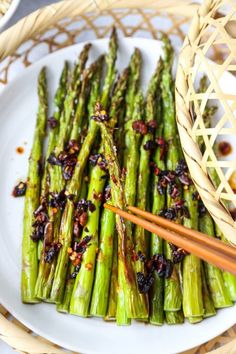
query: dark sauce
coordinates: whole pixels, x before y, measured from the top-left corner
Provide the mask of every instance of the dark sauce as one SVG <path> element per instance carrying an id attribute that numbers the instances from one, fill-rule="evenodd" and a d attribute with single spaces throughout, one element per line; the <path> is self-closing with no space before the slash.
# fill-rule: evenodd
<path id="1" fill-rule="evenodd" d="M 19 154 L 23 154 L 24 152 L 24 148 L 22 146 L 18 146 L 16 149 L 16 152 Z"/>
<path id="2" fill-rule="evenodd" d="M 230 143 L 225 141 L 221 141 L 223 142 L 219 142 L 218 146 L 219 152 L 221 156 L 225 156 L 229 155 L 232 151 L 232 147 Z"/>

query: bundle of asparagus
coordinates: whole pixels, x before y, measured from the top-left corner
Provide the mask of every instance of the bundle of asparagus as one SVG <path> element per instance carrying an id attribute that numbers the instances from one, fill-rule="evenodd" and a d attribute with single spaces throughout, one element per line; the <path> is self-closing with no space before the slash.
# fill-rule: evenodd
<path id="1" fill-rule="evenodd" d="M 158 325 L 182 323 L 186 317 L 192 324 L 216 313 L 216 309 L 231 306 L 236 299 L 236 281 L 235 277 L 199 260 L 196 256 L 188 254 L 182 249 L 163 241 L 155 234 L 150 235 L 141 228 L 133 225 L 103 208 L 103 202 L 108 202 L 122 209 L 126 209 L 127 205 L 135 205 L 195 229 L 199 228 L 210 236 L 223 237 L 200 201 L 188 172 L 180 145 L 175 119 L 172 67 L 174 52 L 169 39 L 163 34 L 163 54 L 151 79 L 145 97 L 140 88 L 140 76 L 142 64 L 142 53 L 136 48 L 127 69 L 117 77 L 115 65 L 119 46 L 115 28 L 111 35 L 108 53 L 86 68 L 90 45 L 86 45 L 73 69 L 65 62 L 54 101 L 55 109 L 53 117 L 47 119 L 47 81 L 45 68 L 40 72 L 38 84 L 39 107 L 33 145 L 30 159 L 25 201 L 24 228 L 22 250 L 22 302 L 33 303 L 43 301 L 56 303 L 58 311 L 83 316 L 99 316 L 107 320 L 116 319 L 118 325 L 128 325 L 134 319 Z M 49 131 L 48 143 L 45 157 L 43 153 L 47 124 Z M 209 121 L 215 110 L 208 107 L 205 120 Z M 105 80 L 102 73 L 105 66 Z M 15 195 L 24 194 L 19 191 Z"/>

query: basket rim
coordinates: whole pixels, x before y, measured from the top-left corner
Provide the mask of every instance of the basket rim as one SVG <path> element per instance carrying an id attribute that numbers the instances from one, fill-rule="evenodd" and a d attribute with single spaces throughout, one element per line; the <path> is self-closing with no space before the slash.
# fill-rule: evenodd
<path id="1" fill-rule="evenodd" d="M 194 10 L 198 8 L 199 4 L 190 2 L 190 0 L 179 0 L 178 5 L 176 5 L 176 0 L 165 0 L 164 4 L 159 0 L 138 0 L 134 3 L 130 2 L 128 3 L 124 0 L 85 0 L 78 5 L 77 0 L 63 0 L 41 8 L 24 17 L 15 24 L 0 34 L 0 61 L 12 54 L 21 44 L 34 36 L 38 33 L 42 33 L 51 26 L 55 24 L 62 19 L 66 17 L 75 17 L 85 13 L 108 10 L 112 9 L 127 8 L 131 9 L 136 8 L 148 8 L 156 10 L 167 11 L 170 13 L 180 14 L 184 13 L 186 17 L 191 17 Z M 18 36 L 14 35 L 18 32 Z"/>

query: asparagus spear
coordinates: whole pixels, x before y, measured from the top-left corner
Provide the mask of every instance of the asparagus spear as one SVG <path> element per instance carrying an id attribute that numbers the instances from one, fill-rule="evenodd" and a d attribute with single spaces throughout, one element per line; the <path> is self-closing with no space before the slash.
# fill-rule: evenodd
<path id="1" fill-rule="evenodd" d="M 131 57 L 129 65 L 129 70 L 130 72 L 128 80 L 128 86 L 126 94 L 126 103 L 125 124 L 125 130 L 130 130 L 130 121 L 133 117 L 134 103 L 139 90 L 140 77 L 141 69 L 141 54 L 140 50 L 136 48 L 134 51 L 133 55 Z M 128 155 L 126 151 L 129 144 L 129 134 L 125 134 L 125 144 L 123 160 L 124 160 L 124 167 L 126 167 L 128 158 Z"/>
<path id="2" fill-rule="evenodd" d="M 150 115 L 150 119 L 156 119 L 158 126 L 156 138 L 162 137 L 163 131 L 162 108 L 160 83 L 163 66 L 163 62 L 161 58 L 157 67 L 156 74 L 155 72 L 153 79 L 153 87 L 150 83 L 150 89 L 148 93 L 147 104 L 147 115 Z M 154 271 L 154 281 L 150 293 L 150 323 L 158 325 L 162 325 L 164 321 L 164 313 L 163 309 L 164 305 L 164 279 L 158 276 L 159 275 Z M 157 188 L 158 178 L 153 172 L 153 192 L 152 209 L 152 213 L 158 215 L 161 210 L 165 208 L 165 194 L 159 194 Z M 150 250 L 150 254 L 151 258 L 154 254 L 163 254 L 163 240 L 155 234 L 151 233 Z M 153 161 L 158 169 L 165 170 L 165 164 L 164 160 L 162 156 L 161 148 L 162 147 L 158 146 L 153 156 Z"/>
<path id="3" fill-rule="evenodd" d="M 59 139 L 58 137 L 59 144 L 57 144 L 56 155 L 60 153 L 63 149 L 65 143 L 69 138 L 71 130 L 71 126 L 70 122 L 73 115 L 74 115 L 75 105 L 75 100 L 78 96 L 80 92 L 81 86 L 81 76 L 84 70 L 88 57 L 89 51 L 91 47 L 91 44 L 86 44 L 80 54 L 78 62 L 75 66 L 72 76 L 71 81 L 64 104 L 64 112 L 61 127 L 59 134 Z"/>
<path id="4" fill-rule="evenodd" d="M 202 289 L 201 266 L 201 262 L 199 258 L 194 255 L 190 254 L 186 255 L 183 261 L 183 308 L 184 316 L 194 318 L 198 317 L 197 321 L 201 320 L 204 312 L 203 308 Z M 184 198 L 189 211 L 190 217 L 188 218 L 184 217 L 184 226 L 197 230 L 198 228 L 198 201 L 192 197 L 196 191 L 194 186 L 190 185 L 184 192 Z"/>
<path id="5" fill-rule="evenodd" d="M 150 155 L 151 151 L 147 149 L 147 145 L 154 139 L 153 132 L 148 124 L 155 122 L 156 115 L 155 108 L 155 104 L 157 87 L 160 83 L 160 78 L 161 68 L 162 64 L 158 65 L 157 69 L 150 82 L 147 95 L 146 114 L 146 123 L 150 130 L 147 133 L 143 138 L 140 149 L 140 155 L 139 170 L 137 188 L 138 193 L 136 202 L 138 207 L 142 209 L 147 209 L 148 190 L 150 173 Z M 135 248 L 137 253 L 141 251 L 142 254 L 147 255 L 147 250 L 146 235 L 145 230 L 137 226 L 135 229 L 134 237 L 135 241 Z M 136 272 L 145 272 L 144 263 L 139 260 L 137 260 L 135 264 Z M 144 118 L 144 111 L 139 113 L 136 109 L 133 115 L 135 120 L 136 116 L 140 119 Z M 127 164 L 127 173 L 129 165 L 131 167 L 132 160 L 128 155 Z M 133 150 L 135 145 L 130 138 L 130 146 Z M 130 179 L 131 184 L 127 188 L 133 184 L 134 188 L 136 183 Z M 139 143 L 139 137 L 135 136 L 134 137 Z M 133 173 L 135 177 L 135 170 L 133 167 Z M 128 172 L 126 178 L 126 183 L 128 180 Z M 136 101 L 134 106 L 136 108 Z M 137 161 L 138 159 L 136 156 L 135 158 Z M 141 100 L 141 106 L 143 104 Z"/>
<path id="6" fill-rule="evenodd" d="M 90 215 L 86 227 L 89 232 L 83 232 L 84 238 L 88 233 L 93 236 L 89 248 L 85 253 L 81 267 L 76 279 L 71 299 L 70 308 L 70 312 L 82 316 L 87 316 L 88 314 L 94 275 L 96 252 L 98 245 L 98 229 L 101 201 L 97 199 L 96 195 L 102 195 L 105 183 L 105 178 L 106 173 L 97 165 L 93 170 L 91 180 L 92 190 L 89 190 L 87 199 L 92 201 L 92 202 L 96 207 L 96 211 Z M 117 113 L 119 109 L 119 105 L 123 103 L 123 96 L 126 85 L 127 72 L 126 70 L 117 86 L 113 95 L 111 112 L 112 116 L 112 125 L 113 129 L 117 121 Z M 110 253 L 110 259 L 109 263 L 111 263 L 112 255 L 112 248 L 109 250 L 111 244 L 112 230 L 114 230 L 115 221 L 113 217 L 110 221 L 109 214 L 102 219 L 107 225 L 102 224 L 101 232 L 105 233 L 104 237 L 106 245 L 105 246 Z M 103 289 L 104 290 L 108 289 L 109 283 L 109 276 L 107 280 L 103 273 L 99 275 L 103 277 L 99 280 L 98 287 L 94 290 L 95 297 L 93 298 L 95 302 L 92 303 L 93 311 L 101 311 L 100 307 L 97 310 L 97 301 L 100 294 L 95 292 L 101 287 L 101 280 Z M 104 269 L 109 275 L 110 271 L 110 267 L 108 263 Z M 86 266 L 88 263 L 93 267 L 88 270 Z M 105 301 L 105 292 L 103 298 L 99 300 Z M 99 151 L 103 152 L 103 145 Z M 104 315 L 106 312 L 106 305 L 105 303 Z"/>
<path id="7" fill-rule="evenodd" d="M 100 65 L 99 66 L 95 71 L 93 76 L 92 79 L 91 87 L 90 96 L 88 104 L 88 117 L 92 116 L 95 104 L 99 96 L 100 83 L 102 71 L 102 67 L 103 57 L 101 57 L 98 61 Z M 63 299 L 59 305 L 58 303 L 57 309 L 58 311 L 63 312 L 68 312 L 72 293 L 75 281 L 75 277 L 71 277 L 75 270 L 75 266 L 71 263 L 70 266 L 67 273 L 68 273 L 64 292 Z M 80 195 L 80 199 L 86 198 L 87 196 L 87 191 L 86 184 L 83 179 Z"/>
<path id="8" fill-rule="evenodd" d="M 59 236 L 59 230 L 61 218 L 61 210 L 57 208 L 56 213 L 54 207 L 49 205 L 48 209 L 49 223 L 46 225 L 45 230 L 52 228 L 51 236 L 49 235 L 50 240 L 46 240 L 48 236 L 46 233 L 45 237 L 45 245 L 42 251 L 38 277 L 36 285 L 36 293 L 37 297 L 50 301 L 49 300 L 57 260 L 56 254 L 50 262 L 46 259 L 46 251 L 47 244 L 54 242 L 54 244 L 58 242 Z M 66 182 L 63 177 L 63 173 L 61 167 L 56 165 L 49 165 L 49 174 L 50 184 L 49 188 L 51 193 L 60 193 L 63 189 Z M 85 82 L 82 84 L 82 89 L 80 94 L 79 103 L 79 108 L 84 106 L 81 102 L 85 103 L 86 92 L 83 88 L 88 86 L 88 81 L 90 77 L 97 68 L 98 65 L 101 65 L 99 61 L 97 61 L 88 69 L 84 79 Z M 68 129 L 63 123 L 60 127 L 56 150 L 65 146 L 66 140 L 66 132 Z M 71 134 L 71 140 L 76 138 L 81 124 L 81 119 L 75 117 L 73 124 L 73 128 Z M 70 83 L 69 95 L 72 97 L 75 93 L 72 94 L 70 91 L 72 87 L 76 87 L 76 83 Z M 84 57 L 83 53 L 87 54 L 87 49 L 81 53 L 83 64 L 84 67 Z M 66 105 L 66 102 L 63 104 Z M 62 118 L 62 122 L 64 122 Z"/>
<path id="9" fill-rule="evenodd" d="M 165 318 L 168 325 L 179 324 L 180 324 L 184 323 L 184 319 L 183 312 L 181 311 L 166 311 L 165 314 Z"/>
<path id="10" fill-rule="evenodd" d="M 143 303 L 143 299 L 141 298 L 137 288 L 134 269 L 131 258 L 131 247 L 132 241 L 131 239 L 132 235 L 131 224 L 127 222 L 123 221 L 123 219 L 116 215 L 116 223 L 118 235 L 118 302 L 121 301 L 125 306 L 125 314 L 130 318 L 147 318 L 146 308 Z M 105 150 L 105 156 L 108 163 L 108 167 L 111 178 L 111 184 L 112 200 L 114 205 L 122 209 L 126 209 L 123 184 L 121 178 L 121 174 L 117 158 L 116 148 L 114 147 L 114 143 L 111 132 L 110 132 L 108 127 L 104 124 L 100 123 L 100 126 L 102 134 L 102 139 Z M 120 324 L 119 319 L 119 313 L 117 318 L 118 324 Z M 119 291 L 122 291 L 122 296 L 120 297 Z"/>
<path id="11" fill-rule="evenodd" d="M 142 92 L 138 91 L 135 98 L 134 105 L 133 115 L 132 116 L 127 123 L 125 139 L 126 139 L 126 167 L 125 190 L 125 196 L 127 204 L 131 206 L 135 204 L 136 198 L 136 191 L 138 175 L 139 163 L 139 152 L 141 136 L 133 129 L 132 124 L 135 121 L 140 119 L 144 121 L 144 100 Z"/>
<path id="12" fill-rule="evenodd" d="M 113 244 L 113 240 L 115 232 L 115 218 L 114 214 L 106 209 L 102 211 L 101 223 L 100 240 L 100 248 L 97 259 L 95 279 L 94 284 L 90 310 L 90 314 L 96 316 L 104 316 L 106 315 L 108 300 L 110 279 L 112 263 Z M 127 80 L 129 73 L 128 69 L 125 69 L 118 80 L 115 88 L 111 102 L 111 106 L 110 115 L 112 118 L 112 126 L 114 126 L 120 121 L 123 114 L 123 110 L 125 93 L 127 84 Z"/>
<path id="13" fill-rule="evenodd" d="M 72 129 L 70 135 L 70 140 L 78 140 L 82 130 L 82 124 L 86 111 L 86 103 L 88 91 L 89 84 L 92 76 L 93 76 L 94 72 L 94 70 L 97 70 L 97 60 L 96 62 L 92 64 L 89 68 L 84 71 L 83 79 L 81 85 L 81 91 L 79 97 L 78 103 L 73 121 L 72 125 Z"/>
<path id="14" fill-rule="evenodd" d="M 201 268 L 202 286 L 202 293 L 204 312 L 204 317 L 208 317 L 213 316 L 216 314 L 216 311 L 207 285 L 205 273 L 204 267 L 202 262 L 201 264 Z"/>
<path id="15" fill-rule="evenodd" d="M 55 148 L 56 140 L 59 130 L 60 120 L 62 116 L 63 107 L 66 94 L 67 90 L 68 76 L 68 71 L 69 69 L 68 62 L 65 62 L 61 75 L 58 88 L 55 95 L 54 100 L 55 109 L 53 117 L 49 119 L 49 124 L 50 128 L 49 132 L 48 143 L 45 159 L 44 173 L 43 175 L 41 187 L 41 198 L 40 196 L 41 202 L 46 199 L 48 202 L 48 198 L 50 179 L 50 167 L 48 162 L 48 158 Z M 43 245 L 42 240 L 39 240 L 38 245 L 38 258 L 40 261 Z"/>
<path id="16" fill-rule="evenodd" d="M 232 301 L 231 301 L 226 287 L 224 283 L 223 275 L 221 270 L 212 265 L 208 263 L 204 263 L 204 269 L 205 267 L 207 281 L 210 291 L 215 308 L 219 308 L 232 306 Z M 214 238 L 214 226 L 213 221 L 209 213 L 207 212 L 202 216 L 200 218 L 199 225 L 202 232 Z"/>
<path id="17" fill-rule="evenodd" d="M 88 56 L 89 50 L 92 45 L 88 44 L 84 46 L 84 47 L 79 57 L 78 63 L 75 66 L 71 80 L 66 97 L 64 101 L 64 106 L 63 115 L 60 124 L 60 128 L 56 146 L 55 149 L 55 155 L 58 156 L 65 146 L 69 139 L 71 131 L 72 124 L 71 123 L 72 116 L 74 115 L 75 103 L 74 103 L 77 96 L 79 95 L 81 83 L 81 76 L 85 66 Z M 62 191 L 64 187 L 65 183 L 64 179 L 63 179 L 61 167 L 54 164 L 51 168 L 52 180 L 51 191 L 58 193 Z"/>
<path id="18" fill-rule="evenodd" d="M 134 107 L 134 102 L 139 90 L 140 75 L 141 71 L 141 52 L 136 48 L 130 60 L 129 68 L 129 72 L 128 85 L 126 95 L 125 129 L 125 142 L 123 158 L 123 164 L 125 168 L 127 167 L 128 157 L 128 152 L 127 152 L 129 144 L 129 134 L 130 133 L 126 134 L 126 130 L 130 131 L 132 129 L 130 121 L 132 118 Z M 126 308 L 124 298 L 124 292 L 120 286 L 117 295 L 117 323 L 120 325 L 124 324 L 125 325 L 129 325 L 130 321 L 127 316 L 127 313 L 125 313 Z M 133 192 L 131 197 L 134 198 Z M 119 242 L 119 236 L 118 238 L 118 244 Z"/>
<path id="19" fill-rule="evenodd" d="M 126 121 L 131 117 L 133 111 L 134 99 L 137 92 L 140 79 L 141 58 L 140 51 L 136 49 L 133 54 L 131 58 L 129 66 L 129 70 L 130 74 L 128 78 L 128 88 L 126 94 Z M 119 123 L 119 129 L 116 133 L 116 139 L 119 143 L 118 159 L 121 165 L 124 158 L 124 165 L 126 165 L 126 160 L 127 154 L 124 153 L 125 148 L 125 144 L 122 143 L 123 139 L 123 129 L 121 129 L 121 125 Z M 131 323 L 124 312 L 125 308 L 124 304 L 124 297 L 122 294 L 122 290 L 121 288 L 119 294 L 120 296 L 120 301 L 123 297 L 123 300 L 118 302 L 119 303 L 118 310 L 118 318 L 119 324 L 127 324 Z M 110 298 L 109 302 L 111 306 L 109 306 L 109 312 L 113 318 L 115 309 L 113 308 L 117 302 L 117 296 L 116 299 Z M 115 273 L 113 273 L 112 282 L 111 296 L 117 295 L 114 289 L 116 287 L 117 281 L 115 278 Z M 108 210 L 104 210 L 104 214 L 109 214 L 110 222 L 112 223 L 115 217 L 112 212 Z M 116 261 L 114 257 L 114 263 L 115 261 L 114 267 L 116 270 Z M 123 113 L 125 111 L 123 107 Z M 110 310 L 110 309 L 112 310 L 112 315 Z M 124 122 L 122 124 L 124 127 Z M 122 114 L 119 115 L 122 117 Z M 121 117 L 121 121 L 123 120 Z"/>
<path id="20" fill-rule="evenodd" d="M 90 200 L 96 208 L 93 212 L 88 214 L 88 222 L 83 230 L 82 237 L 83 240 L 86 236 L 92 236 L 89 247 L 87 249 L 84 255 L 80 270 L 76 278 L 74 286 L 72 293 L 70 304 L 70 313 L 86 317 L 88 316 L 90 300 L 92 288 L 95 265 L 96 253 L 98 246 L 98 231 L 100 212 L 101 201 L 98 197 L 102 192 L 104 188 L 105 184 L 106 171 L 102 170 L 97 164 L 93 169 L 91 173 L 89 189 L 88 191 L 87 200 Z"/>
<path id="21" fill-rule="evenodd" d="M 163 36 L 164 50 L 164 65 L 162 77 L 162 91 L 163 109 L 164 131 L 164 137 L 168 145 L 168 150 L 166 164 L 167 169 L 171 171 L 175 170 L 180 158 L 178 143 L 176 137 L 177 133 L 177 129 L 175 119 L 174 98 L 172 90 L 173 86 L 173 83 L 171 71 L 173 59 L 173 49 L 169 40 L 167 36 Z M 178 271 L 177 267 L 175 266 L 171 277 L 165 280 L 165 285 L 164 308 L 165 311 L 177 311 L 181 309 L 182 297 Z M 169 244 L 165 241 L 165 253 L 167 258 L 172 259 L 172 253 Z M 168 208 L 172 206 L 172 201 L 170 196 L 168 194 L 167 199 L 167 206 Z"/>
<path id="22" fill-rule="evenodd" d="M 111 278 L 110 283 L 109 298 L 107 312 L 105 319 L 106 320 L 111 320 L 116 318 L 117 300 L 118 279 L 118 242 L 116 229 L 114 233 L 113 246 L 113 256 L 112 263 Z"/>
<path id="23" fill-rule="evenodd" d="M 226 287 L 227 287 L 229 295 L 232 301 L 236 301 L 236 279 L 235 275 L 225 271 L 222 271 L 222 272 Z M 215 236 L 220 239 L 221 239 L 222 242 L 228 243 L 228 242 L 224 235 L 217 224 L 213 221 L 214 225 L 215 232 Z M 212 181 L 216 188 L 218 187 L 219 183 L 219 178 L 215 169 L 210 169 L 209 172 L 210 177 Z"/>
<path id="24" fill-rule="evenodd" d="M 51 295 L 51 299 L 54 301 L 60 301 L 60 294 L 59 290 L 64 288 L 66 271 L 68 260 L 67 250 L 71 243 L 72 235 L 72 224 L 71 217 L 73 213 L 73 203 L 68 200 L 65 209 L 63 213 L 60 231 L 60 239 L 62 242 L 62 246 L 59 255 L 52 288 Z M 98 132 L 98 128 L 95 121 L 91 119 L 89 126 L 88 132 L 77 158 L 77 162 L 73 176 L 67 188 L 67 192 L 74 195 L 74 200 L 78 200 L 78 193 L 80 189 L 83 172 L 94 141 Z M 105 108 L 108 103 L 109 94 L 113 85 L 113 81 L 115 76 L 115 64 L 117 53 L 117 38 L 115 30 L 113 30 L 109 45 L 109 51 L 106 56 L 107 70 L 102 97 L 101 100 Z"/>
<path id="25" fill-rule="evenodd" d="M 75 279 L 74 276 L 76 270 L 75 267 L 71 261 L 67 273 L 66 283 L 63 296 L 63 300 L 59 303 L 58 301 L 57 306 L 57 311 L 64 313 L 68 313 L 69 312 L 69 308 L 71 296 L 73 289 Z M 87 195 L 87 183 L 88 185 L 86 178 L 88 176 L 84 176 L 82 183 L 80 194 L 80 200 L 85 199 Z"/>
<path id="26" fill-rule="evenodd" d="M 57 136 L 59 132 L 60 119 L 62 116 L 63 106 L 67 91 L 68 76 L 69 70 L 68 62 L 65 62 L 59 81 L 59 85 L 54 98 L 54 103 L 55 109 L 53 117 L 52 128 L 49 130 L 48 143 L 45 159 L 45 166 L 44 173 L 42 181 L 42 188 L 41 193 L 42 197 L 46 197 L 48 193 L 48 173 L 49 175 L 48 166 L 48 158 L 55 148 Z"/>
<path id="27" fill-rule="evenodd" d="M 33 229 L 32 225 L 34 220 L 33 213 L 38 205 L 40 194 L 40 182 L 41 178 L 38 172 L 39 164 L 42 158 L 43 148 L 43 144 L 46 132 L 47 112 L 48 105 L 47 100 L 47 89 L 46 70 L 44 67 L 39 74 L 38 83 L 38 89 L 39 105 L 36 125 L 31 153 L 29 163 L 27 186 L 25 201 L 24 214 L 23 236 L 22 249 L 22 266 L 21 289 L 22 302 L 33 303 L 38 302 L 35 296 L 35 285 L 37 277 L 38 266 L 37 245 L 30 237 L 32 235 Z"/>

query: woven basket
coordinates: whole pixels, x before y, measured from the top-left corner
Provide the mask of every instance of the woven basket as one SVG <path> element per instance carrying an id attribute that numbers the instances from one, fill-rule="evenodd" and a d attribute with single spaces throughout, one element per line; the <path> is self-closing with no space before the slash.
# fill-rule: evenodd
<path id="1" fill-rule="evenodd" d="M 0 60 L 4 64 L 0 74 L 0 88 L 8 83 L 12 78 L 12 68 L 17 67 L 18 71 L 27 66 L 49 53 L 81 41 L 108 36 L 113 23 L 119 29 L 119 35 L 157 38 L 159 30 L 165 31 L 170 37 L 176 47 L 181 46 L 188 29 L 189 20 L 198 8 L 197 4 L 191 4 L 189 0 L 165 0 L 137 0 L 128 2 L 124 0 L 85 0 L 81 1 L 75 0 L 67 0 L 52 5 L 37 11 L 20 21 L 14 26 L 0 35 Z M 7 310 L 0 306 L 0 338 L 16 350 L 23 353 L 66 353 L 52 343 L 34 334 L 30 330 L 13 318 Z M 236 328 L 231 328 L 230 330 L 206 344 L 192 350 L 188 354 L 206 353 L 230 342 L 221 353 L 233 353 L 230 348 L 235 348 L 231 340 L 236 337 Z M 212 50 L 211 56 L 215 61 L 219 56 L 219 51 L 217 45 Z M 189 117 L 184 115 L 186 121 Z"/>
<path id="2" fill-rule="evenodd" d="M 236 244 L 236 224 L 229 212 L 229 208 L 236 208 L 236 194 L 232 182 L 236 176 L 236 164 L 234 159 L 219 158 L 215 148 L 217 137 L 225 135 L 227 139 L 236 139 L 236 119 L 235 115 L 236 101 L 236 95 L 225 91 L 220 83 L 224 72 L 235 73 L 236 45 L 235 41 L 236 31 L 236 1 L 207 0 L 198 10 L 190 29 L 189 33 L 185 40 L 183 48 L 180 54 L 176 85 L 176 103 L 178 115 L 178 125 L 182 144 L 186 159 L 193 179 L 205 205 L 229 241 Z M 214 100 L 214 105 L 221 107 L 222 113 L 213 129 L 204 125 L 203 114 L 208 100 Z M 196 82 L 198 76 L 205 74 L 209 80 L 209 86 L 205 93 L 197 91 Z M 209 54 L 215 47 L 221 45 L 221 55 L 213 62 L 209 62 Z M 209 171 L 217 174 L 219 182 L 215 185 L 210 181 Z M 204 139 L 205 150 L 201 153 L 197 142 L 200 136 Z M 221 12 L 227 8 L 227 16 L 223 16 Z"/>

